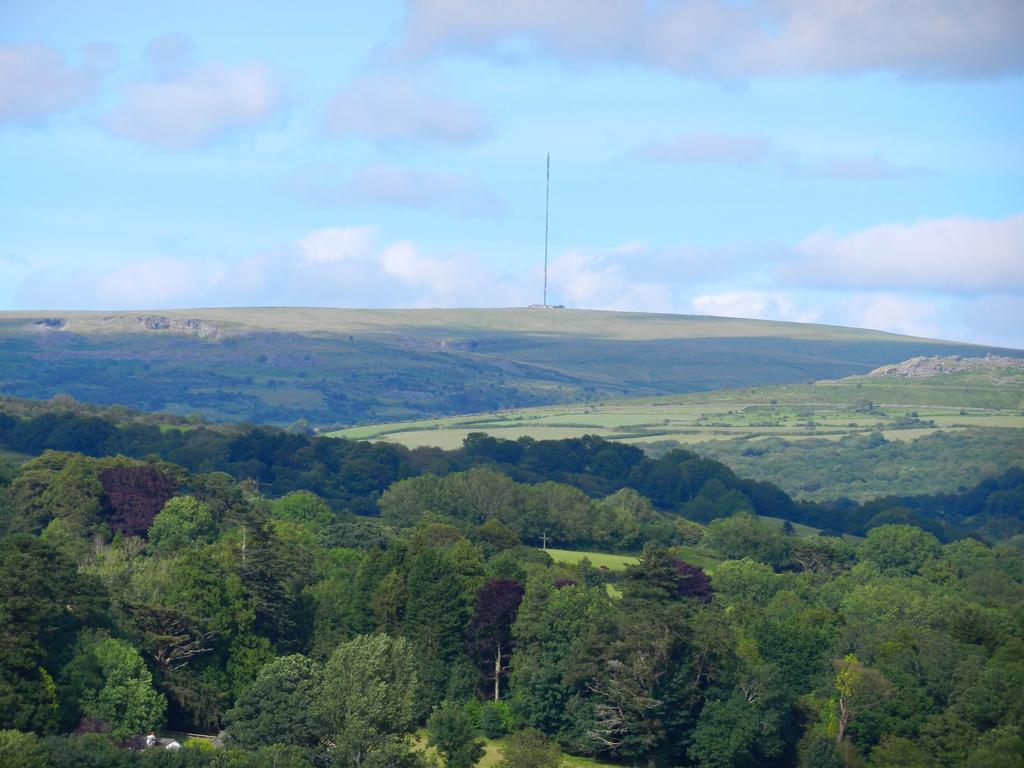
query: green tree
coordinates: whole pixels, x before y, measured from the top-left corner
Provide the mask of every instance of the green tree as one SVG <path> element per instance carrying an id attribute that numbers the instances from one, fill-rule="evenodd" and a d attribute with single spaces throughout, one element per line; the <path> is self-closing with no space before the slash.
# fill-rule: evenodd
<path id="1" fill-rule="evenodd" d="M 208 543 L 216 533 L 211 511 L 207 505 L 189 496 L 179 496 L 168 500 L 162 509 L 155 517 L 148 531 L 149 547 L 155 552 L 165 552 L 177 550 L 195 542 Z"/>
<path id="2" fill-rule="evenodd" d="M 137 651 L 125 641 L 107 637 L 98 641 L 91 650 L 101 675 L 102 685 L 94 689 L 82 691 L 81 710 L 83 715 L 111 724 L 111 734 L 116 738 L 125 738 L 147 732 L 162 724 L 166 706 L 165 698 L 153 689 L 151 674 Z"/>
<path id="3" fill-rule="evenodd" d="M 411 732 L 415 724 L 416 662 L 411 644 L 403 638 L 394 639 L 384 635 L 358 636 L 339 647 L 332 655 L 325 666 L 320 711 L 325 721 L 329 740 L 335 744 L 332 754 L 339 765 L 364 766 L 372 764 L 375 753 L 400 751 L 405 736 Z"/>
<path id="4" fill-rule="evenodd" d="M 722 553 L 729 559 L 739 559 L 748 558 L 778 568 L 785 566 L 790 562 L 790 540 L 774 527 L 766 523 L 754 514 L 740 513 L 730 517 L 713 520 L 708 524 L 702 545 Z"/>
<path id="5" fill-rule="evenodd" d="M 308 491 L 294 491 L 274 501 L 271 506 L 271 516 L 278 519 L 298 523 L 314 530 L 322 530 L 333 522 L 334 516 L 329 507 L 320 497 Z"/>
<path id="6" fill-rule="evenodd" d="M 14 730 L 0 730 L 0 764 L 6 768 L 47 768 L 47 762 L 45 750 L 34 733 L 25 733 Z"/>
<path id="7" fill-rule="evenodd" d="M 931 768 L 932 760 L 926 749 L 910 739 L 890 735 L 883 737 L 879 744 L 871 751 L 870 759 L 868 764 L 870 768 Z"/>
<path id="8" fill-rule="evenodd" d="M 986 733 L 980 740 L 978 745 L 968 758 L 965 768 L 1017 768 L 1024 763 L 1024 735 L 1019 727 L 1002 727 Z"/>
<path id="9" fill-rule="evenodd" d="M 237 699 L 234 707 L 227 714 L 227 733 L 233 743 L 249 749 L 278 744 L 314 747 L 319 744 L 326 732 L 320 700 L 322 694 L 323 670 L 320 664 L 301 655 L 296 654 L 275 659 L 261 668 L 254 682 Z"/>
<path id="10" fill-rule="evenodd" d="M 430 706 L 444 698 L 449 680 L 449 668 L 463 653 L 463 633 L 469 619 L 475 590 L 467 592 L 456 570 L 456 564 L 442 551 L 428 549 L 415 556 L 409 565 L 407 580 L 407 602 L 405 612 L 404 632 L 419 659 L 421 693 L 420 700 L 424 710 L 429 711 Z"/>
<path id="11" fill-rule="evenodd" d="M 37 533 L 54 520 L 63 520 L 74 536 L 82 536 L 98 521 L 101 509 L 99 502 L 104 490 L 100 481 L 97 461 L 78 454 L 48 451 L 38 458 L 26 463 L 12 484 L 11 491 L 15 515 L 14 530 Z"/>
<path id="12" fill-rule="evenodd" d="M 928 560 L 938 557 L 941 551 L 940 543 L 935 536 L 916 527 L 907 525 L 883 525 L 869 531 L 864 542 L 860 545 L 859 553 L 862 558 L 873 563 L 885 573 L 896 575 L 915 575 Z"/>
<path id="13" fill-rule="evenodd" d="M 97 578 L 79 573 L 71 559 L 49 544 L 35 537 L 20 534 L 0 538 L 0 652 L 0 726 L 25 731 L 46 732 L 56 727 L 58 711 L 55 686 L 50 670 L 59 670 L 70 656 L 78 629 L 86 623 L 107 621 L 105 597 Z"/>
<path id="14" fill-rule="evenodd" d="M 866 667 L 852 654 L 848 654 L 843 660 L 836 662 L 837 673 L 835 679 L 830 728 L 834 732 L 836 745 L 841 745 L 851 723 L 868 712 L 878 707 L 892 695 L 891 683 L 877 670 Z"/>
<path id="15" fill-rule="evenodd" d="M 513 636 L 518 644 L 511 663 L 510 689 L 513 699 L 527 724 L 548 733 L 558 733 L 566 724 L 566 707 L 577 692 L 577 688 L 565 680 L 565 670 L 576 648 L 588 636 L 594 615 L 611 613 L 610 599 L 604 589 L 572 586 L 557 588 L 546 579 L 531 579 L 527 584 L 525 595 L 513 626 Z"/>
<path id="16" fill-rule="evenodd" d="M 445 758 L 448 768 L 470 768 L 478 762 L 484 753 L 484 743 L 479 738 L 470 716 L 463 707 L 451 702 L 446 702 L 434 710 L 427 722 L 429 744 L 437 749 L 440 754 Z"/>

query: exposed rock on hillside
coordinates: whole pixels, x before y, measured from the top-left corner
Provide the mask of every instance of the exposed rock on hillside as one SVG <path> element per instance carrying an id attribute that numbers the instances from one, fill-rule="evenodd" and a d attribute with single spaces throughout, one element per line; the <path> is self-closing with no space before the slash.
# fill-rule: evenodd
<path id="1" fill-rule="evenodd" d="M 940 375 L 969 371 L 978 372 L 1024 372 L 1024 358 L 1015 358 L 988 354 L 984 357 L 947 356 L 943 357 L 915 357 L 896 364 L 882 366 L 871 371 L 865 376 L 874 377 L 924 378 Z"/>
<path id="2" fill-rule="evenodd" d="M 137 317 L 139 323 L 145 330 L 167 330 L 173 332 L 181 333 L 205 339 L 216 340 L 220 335 L 220 327 L 199 319 L 180 319 L 161 316 L 148 315 Z"/>

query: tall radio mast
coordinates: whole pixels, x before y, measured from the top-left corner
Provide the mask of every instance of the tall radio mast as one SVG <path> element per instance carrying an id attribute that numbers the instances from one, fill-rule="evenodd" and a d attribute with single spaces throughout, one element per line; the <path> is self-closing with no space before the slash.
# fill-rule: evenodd
<path id="1" fill-rule="evenodd" d="M 550 152 L 547 156 L 546 185 L 545 218 L 544 266 L 543 306 L 547 308 L 548 256 L 549 209 L 550 175 Z"/>

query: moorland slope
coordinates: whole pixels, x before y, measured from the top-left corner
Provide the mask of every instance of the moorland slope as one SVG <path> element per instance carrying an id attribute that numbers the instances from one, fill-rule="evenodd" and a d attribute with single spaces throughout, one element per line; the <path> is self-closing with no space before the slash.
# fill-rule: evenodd
<path id="1" fill-rule="evenodd" d="M 736 387 L 800 382 L 859 374 L 916 356 L 945 355 L 977 356 L 996 351 L 991 348 L 832 326 L 692 316 L 576 310 L 488 309 L 363 310 L 300 308 L 237 308 L 138 312 L 2 312 L 0 320 L 0 394 L 39 399 L 65 393 L 85 402 L 125 405 L 144 410 L 199 414 L 206 418 L 287 424 L 302 419 L 317 425 L 366 423 L 616 397 L 664 395 Z"/>

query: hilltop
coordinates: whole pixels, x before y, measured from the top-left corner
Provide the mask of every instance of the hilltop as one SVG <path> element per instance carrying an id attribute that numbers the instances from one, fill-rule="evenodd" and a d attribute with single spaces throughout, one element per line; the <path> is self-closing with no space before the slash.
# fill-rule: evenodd
<path id="1" fill-rule="evenodd" d="M 239 308 L 133 312 L 0 312 L 0 394 L 41 399 L 64 393 L 84 402 L 125 405 L 143 410 L 199 415 L 211 420 L 350 425 L 612 398 L 667 395 L 859 375 L 915 356 L 1021 354 L 1015 351 L 832 326 L 710 317 L 578 310 L 478 309 L 369 310 L 298 308 Z"/>

